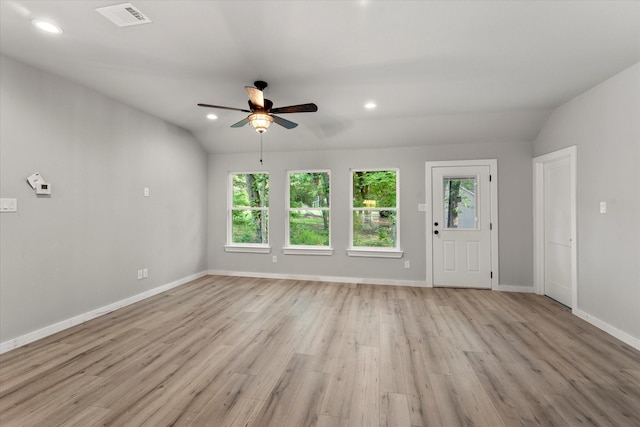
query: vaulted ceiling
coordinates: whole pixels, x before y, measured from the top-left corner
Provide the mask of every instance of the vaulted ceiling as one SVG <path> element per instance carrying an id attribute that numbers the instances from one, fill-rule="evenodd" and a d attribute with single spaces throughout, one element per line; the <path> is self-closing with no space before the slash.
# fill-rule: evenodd
<path id="1" fill-rule="evenodd" d="M 118 28 L 95 9 L 123 3 L 116 1 L 35 1 L 1 0 L 0 5 L 0 53 L 87 86 L 134 107 L 190 130 L 210 153 L 255 151 L 259 136 L 251 127 L 229 128 L 247 115 L 243 112 L 199 108 L 197 102 L 247 108 L 245 87 L 260 79 L 270 83 L 264 94 L 278 106 L 315 102 L 319 112 L 282 115 L 301 125 L 290 131 L 274 124 L 264 135 L 265 149 L 273 151 L 518 141 L 533 140 L 554 108 L 640 60 L 640 2 L 636 1 L 144 1 L 131 1 L 152 23 Z M 48 18 L 64 29 L 61 35 L 44 34 L 31 25 L 32 18 Z M 363 106 L 373 100 L 378 106 L 370 111 Z M 204 116 L 213 111 L 219 119 L 211 121 Z"/>

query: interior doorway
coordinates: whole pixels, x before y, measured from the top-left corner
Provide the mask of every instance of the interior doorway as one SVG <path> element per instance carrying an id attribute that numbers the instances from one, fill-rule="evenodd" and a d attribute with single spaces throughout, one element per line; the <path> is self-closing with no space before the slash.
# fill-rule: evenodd
<path id="1" fill-rule="evenodd" d="M 567 148 L 534 158 L 534 280 L 536 292 L 547 296 L 571 308 L 575 308 L 577 301 L 577 263 L 576 220 L 576 146 Z"/>

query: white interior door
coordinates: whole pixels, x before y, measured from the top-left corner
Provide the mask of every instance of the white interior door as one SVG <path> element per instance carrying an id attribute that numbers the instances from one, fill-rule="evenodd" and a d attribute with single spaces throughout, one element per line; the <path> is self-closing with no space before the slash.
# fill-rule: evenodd
<path id="1" fill-rule="evenodd" d="M 427 226 L 431 229 L 433 286 L 441 286 L 483 288 L 492 288 L 491 204 L 490 165 L 470 165 L 468 166 L 431 166 L 431 224 Z"/>
<path id="2" fill-rule="evenodd" d="M 544 171 L 544 251 L 544 294 L 567 306 L 572 307 L 571 268 L 572 240 L 571 217 L 571 161 L 569 157 L 563 157 L 556 160 L 548 162 L 543 165 Z"/>

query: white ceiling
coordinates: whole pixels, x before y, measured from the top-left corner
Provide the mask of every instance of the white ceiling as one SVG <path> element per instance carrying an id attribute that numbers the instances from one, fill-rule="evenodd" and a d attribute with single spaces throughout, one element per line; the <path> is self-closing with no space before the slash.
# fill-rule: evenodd
<path id="1" fill-rule="evenodd" d="M 191 131 L 210 153 L 255 151 L 259 136 L 248 126 L 238 129 L 228 127 L 246 116 L 243 112 L 216 110 L 218 121 L 205 120 L 207 110 L 196 106 L 197 102 L 247 108 L 247 96 L 243 88 L 259 79 L 270 83 L 264 94 L 277 106 L 316 102 L 319 112 L 282 115 L 301 125 L 292 131 L 273 125 L 264 136 L 265 151 L 404 146 L 447 143 L 504 142 L 533 140 L 554 108 L 640 60 L 640 1 L 287 1 L 130 1 L 153 21 L 149 24 L 119 28 L 94 9 L 119 4 L 125 1 L 34 1 L 0 0 L 0 53 L 70 79 Z M 30 24 L 30 19 L 47 17 L 65 29 L 58 37 L 41 33 Z M 371 112 L 362 106 L 373 99 L 379 107 Z"/>

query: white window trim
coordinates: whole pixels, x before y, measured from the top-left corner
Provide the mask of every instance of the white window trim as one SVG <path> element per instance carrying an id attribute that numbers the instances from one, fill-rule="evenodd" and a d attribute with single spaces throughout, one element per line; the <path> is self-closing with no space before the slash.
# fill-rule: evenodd
<path id="1" fill-rule="evenodd" d="M 232 243 L 232 222 L 233 220 L 232 213 L 234 209 L 233 204 L 233 181 L 232 176 L 240 174 L 266 174 L 271 179 L 269 171 L 229 171 L 228 176 L 227 201 L 227 242 L 224 246 L 225 252 L 236 253 L 270 253 L 271 247 L 269 243 L 265 244 L 259 243 L 255 244 L 249 243 Z M 266 211 L 268 220 L 267 231 L 268 238 L 270 241 L 270 227 L 271 223 L 270 218 L 270 201 L 269 205 L 263 208 L 259 207 L 248 207 L 245 209 L 237 209 L 240 210 L 259 210 Z"/>
<path id="2" fill-rule="evenodd" d="M 328 256 L 333 255 L 332 238 L 332 228 L 331 211 L 332 201 L 331 199 L 333 191 L 331 190 L 332 184 L 331 170 L 327 169 L 310 169 L 308 170 L 290 170 L 286 172 L 285 205 L 285 245 L 282 249 L 282 253 L 289 255 L 313 255 Z M 329 214 L 329 244 L 325 246 L 299 245 L 290 245 L 290 214 L 291 210 L 290 203 L 290 175 L 300 173 L 328 173 L 330 179 L 329 208 L 313 208 L 319 210 L 328 210 Z M 293 210 L 299 210 L 297 207 Z"/>
<path id="3" fill-rule="evenodd" d="M 329 256 L 333 255 L 334 250 L 332 247 L 322 246 L 311 246 L 293 245 L 281 248 L 283 253 L 289 255 L 312 255 Z"/>
<path id="4" fill-rule="evenodd" d="M 353 248 L 348 248 L 346 253 L 350 256 L 355 257 L 366 257 L 389 258 L 401 258 L 403 255 L 403 251 L 398 249 L 398 250 L 387 248 L 373 247 L 369 248 L 365 247 L 357 247 Z"/>
<path id="5" fill-rule="evenodd" d="M 232 245 L 224 245 L 225 252 L 236 253 L 271 253 L 271 245 L 255 244 L 234 244 Z"/>
<path id="6" fill-rule="evenodd" d="M 349 171 L 350 184 L 349 195 L 350 195 L 349 202 L 350 207 L 349 218 L 349 246 L 347 249 L 348 256 L 359 257 L 392 258 L 400 258 L 404 255 L 401 249 L 400 234 L 400 194 L 399 190 L 400 176 L 400 170 L 396 167 L 390 167 L 388 168 L 351 168 Z M 396 207 L 387 209 L 385 207 L 367 208 L 358 208 L 358 210 L 394 210 L 396 213 L 396 247 L 365 247 L 353 246 L 353 214 L 354 210 L 353 203 L 353 173 L 356 171 L 368 172 L 383 171 L 388 171 L 393 169 L 396 173 Z"/>

